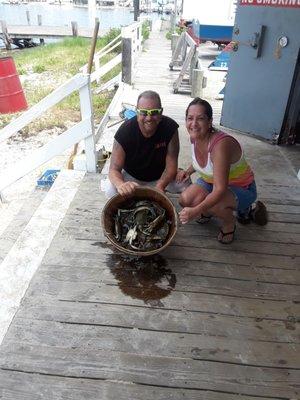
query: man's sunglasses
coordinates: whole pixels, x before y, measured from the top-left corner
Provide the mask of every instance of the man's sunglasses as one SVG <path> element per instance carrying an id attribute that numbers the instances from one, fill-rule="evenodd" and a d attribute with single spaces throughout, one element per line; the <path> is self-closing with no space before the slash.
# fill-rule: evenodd
<path id="1" fill-rule="evenodd" d="M 138 115 L 145 116 L 157 116 L 162 114 L 163 110 L 162 108 L 158 109 L 139 109 L 137 108 L 136 110 Z"/>

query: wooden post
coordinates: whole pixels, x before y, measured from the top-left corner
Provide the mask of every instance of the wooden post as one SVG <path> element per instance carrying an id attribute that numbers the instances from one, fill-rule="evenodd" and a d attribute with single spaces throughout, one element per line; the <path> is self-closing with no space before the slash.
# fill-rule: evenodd
<path id="1" fill-rule="evenodd" d="M 28 25 L 31 25 L 30 20 L 30 15 L 29 10 L 26 10 L 26 16 Z"/>
<path id="2" fill-rule="evenodd" d="M 88 80 L 85 86 L 79 90 L 80 102 L 81 115 L 82 119 L 89 119 L 89 128 L 90 134 L 85 140 L 85 146 L 86 168 L 87 172 L 96 172 L 97 166 L 97 159 L 95 145 L 94 119 L 93 106 L 91 94 L 90 79 L 95 51 L 99 28 L 99 20 L 98 17 L 95 21 L 95 24 L 92 41 L 92 45 L 90 51 L 87 67 Z M 78 148 L 78 142 L 74 146 L 72 155 L 69 159 L 68 166 L 70 169 L 73 167 L 72 162 L 73 163 L 72 159 L 74 158 L 77 152 Z"/>
<path id="3" fill-rule="evenodd" d="M 40 27 L 42 24 L 42 17 L 39 13 L 37 16 L 38 24 Z M 38 39 L 40 40 L 40 44 L 43 45 L 44 43 L 44 39 L 42 38 Z"/>
<path id="4" fill-rule="evenodd" d="M 171 45 L 172 55 L 174 55 L 175 51 L 176 48 L 179 40 L 180 35 L 176 33 L 175 33 L 171 35 Z"/>
<path id="5" fill-rule="evenodd" d="M 78 23 L 75 21 L 71 21 L 72 31 L 72 33 L 73 37 L 77 37 L 78 35 Z"/>
<path id="6" fill-rule="evenodd" d="M 176 26 L 176 22 L 178 13 L 177 0 L 175 0 L 174 3 L 174 7 L 175 21 L 175 28 Z"/>
<path id="7" fill-rule="evenodd" d="M 198 66 L 198 52 L 196 46 L 193 46 L 193 55 L 190 64 L 189 82 L 191 85 L 192 83 L 193 76 L 193 72 Z"/>
<path id="8" fill-rule="evenodd" d="M 185 60 L 187 52 L 187 49 L 188 45 L 186 40 L 184 40 L 183 43 L 181 50 L 181 56 L 182 60 Z"/>
<path id="9" fill-rule="evenodd" d="M 7 50 L 11 50 L 11 40 L 8 33 L 6 22 L 3 20 L 1 20 L 1 26 L 2 30 L 3 38 L 4 43 Z"/>
<path id="10" fill-rule="evenodd" d="M 95 71 L 99 70 L 100 66 L 100 56 L 96 54 L 95 53 L 94 59 Z M 100 84 L 101 79 L 100 79 L 99 75 L 96 79 L 97 84 Z"/>
<path id="11" fill-rule="evenodd" d="M 84 139 L 85 145 L 86 166 L 87 172 L 96 172 L 97 165 L 97 161 L 95 143 L 94 133 L 93 112 L 93 107 L 91 95 L 90 84 L 90 75 L 89 78 L 88 83 L 79 90 L 80 100 L 80 105 L 82 121 L 89 117 L 90 124 L 89 125 L 90 136 Z"/>
<path id="12" fill-rule="evenodd" d="M 127 37 L 123 37 L 122 40 L 122 80 L 123 82 L 131 85 L 132 83 L 133 76 L 132 71 L 133 64 L 132 59 L 132 38 Z"/>
<path id="13" fill-rule="evenodd" d="M 201 98 L 203 94 L 203 76 L 204 72 L 202 70 L 198 69 L 194 69 L 192 72 L 191 94 L 191 97 L 196 98 L 194 97 L 199 97 Z"/>
<path id="14" fill-rule="evenodd" d="M 92 46 L 90 52 L 87 69 L 87 73 L 90 74 L 91 74 L 93 62 L 96 45 L 99 28 L 99 19 L 96 19 L 95 22 L 94 33 L 93 31 Z"/>
<path id="15" fill-rule="evenodd" d="M 141 32 L 141 25 L 139 25 L 136 30 L 136 31 L 137 49 L 136 49 L 139 54 L 139 51 L 140 53 L 142 40 L 141 35 L 142 37 Z"/>
<path id="16" fill-rule="evenodd" d="M 171 32 L 173 33 L 175 32 L 176 18 L 175 14 L 172 11 L 170 18 Z"/>
<path id="17" fill-rule="evenodd" d="M 179 61 L 184 41 L 185 41 L 185 37 L 184 34 L 180 34 L 179 39 L 178 38 L 176 46 L 172 55 L 172 59 L 170 65 L 169 63 L 169 68 L 172 70 L 175 65 L 180 66 L 178 65 L 182 65 L 182 58 L 179 63 Z"/>
<path id="18" fill-rule="evenodd" d="M 138 21 L 139 13 L 140 15 L 139 2 L 140 4 L 139 0 L 134 0 L 134 21 Z"/>

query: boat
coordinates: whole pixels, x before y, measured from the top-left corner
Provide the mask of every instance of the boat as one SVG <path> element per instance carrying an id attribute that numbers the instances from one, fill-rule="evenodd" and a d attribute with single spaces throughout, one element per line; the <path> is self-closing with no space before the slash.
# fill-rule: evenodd
<path id="1" fill-rule="evenodd" d="M 194 0 L 185 0 L 183 3 L 182 17 L 181 24 L 187 26 L 189 33 L 197 43 L 200 43 L 210 41 L 219 45 L 219 46 L 230 43 L 232 36 L 235 16 L 236 8 L 236 0 L 198 0 L 196 8 Z"/>

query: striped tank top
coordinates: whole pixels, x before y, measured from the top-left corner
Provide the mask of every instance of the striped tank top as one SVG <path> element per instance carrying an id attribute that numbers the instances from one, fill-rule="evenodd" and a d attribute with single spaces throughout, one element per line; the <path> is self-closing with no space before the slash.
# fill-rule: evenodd
<path id="1" fill-rule="evenodd" d="M 230 137 L 237 142 L 241 149 L 242 154 L 239 160 L 231 165 L 229 175 L 229 185 L 232 185 L 242 187 L 246 187 L 250 185 L 254 180 L 254 175 L 250 167 L 246 161 L 244 155 L 243 150 L 237 140 L 233 137 L 222 132 L 217 132 L 213 139 L 208 146 L 208 156 L 207 163 L 205 167 L 201 167 L 198 162 L 196 158 L 195 151 L 195 147 L 194 143 L 191 144 L 192 150 L 192 164 L 194 169 L 198 175 L 198 177 L 202 179 L 208 183 L 213 184 L 213 164 L 211 160 L 211 153 L 214 146 L 221 140 L 226 137 Z"/>

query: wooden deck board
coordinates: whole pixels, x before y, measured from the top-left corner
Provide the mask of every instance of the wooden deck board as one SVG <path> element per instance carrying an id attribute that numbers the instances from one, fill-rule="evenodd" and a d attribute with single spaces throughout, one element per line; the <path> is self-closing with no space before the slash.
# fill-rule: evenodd
<path id="1" fill-rule="evenodd" d="M 142 385 L 137 383 L 112 380 L 78 379 L 80 378 L 54 376 L 38 374 L 26 374 L 18 372 L 6 371 L 0 371 L 0 385 L 3 395 L 6 400 L 39 400 L 42 398 L 53 399 L 80 400 L 85 399 L 127 400 L 129 399 L 134 400 L 147 399 L 164 400 L 168 399 L 177 400 L 182 400 L 187 398 L 190 400 L 197 400 L 201 399 L 210 400 L 267 400 L 279 398 L 269 397 L 238 395 L 232 393 L 228 394 L 223 391 L 216 391 L 187 389 L 169 388 Z M 18 389 L 11 390 L 14 385 Z M 37 392 L 32 391 L 33 386 Z"/>
<path id="2" fill-rule="evenodd" d="M 162 253 L 142 263 L 116 253 L 106 240 L 100 226 L 100 216 L 105 200 L 99 189 L 100 175 L 88 174 L 84 179 L 55 237 L 29 287 L 20 307 L 0 348 L 0 398 L 7 400 L 57 400 L 61 399 L 122 400 L 166 400 L 238 400 L 299 399 L 300 366 L 299 287 L 300 283 L 299 258 L 299 189 L 292 178 L 283 186 L 275 180 L 258 188 L 269 210 L 269 223 L 265 226 L 237 226 L 237 240 L 230 246 L 224 246 L 216 241 L 218 226 L 216 220 L 205 226 L 192 223 L 180 227 L 171 245 Z M 159 80 L 164 86 L 161 91 L 166 110 L 181 116 L 189 96 L 171 95 L 170 73 L 161 59 L 157 73 L 164 75 Z M 149 75 L 145 81 L 140 68 L 136 85 L 140 89 L 156 78 Z M 162 40 L 162 50 L 157 51 L 163 59 L 168 48 Z M 246 137 L 245 141 L 251 153 L 251 141 Z M 177 196 L 169 196 L 177 207 Z"/>

